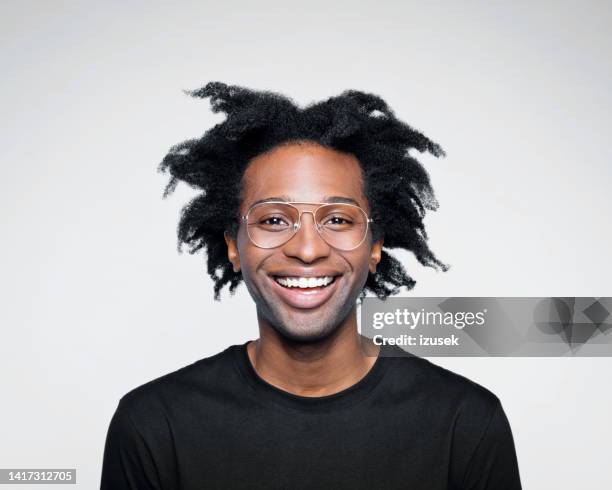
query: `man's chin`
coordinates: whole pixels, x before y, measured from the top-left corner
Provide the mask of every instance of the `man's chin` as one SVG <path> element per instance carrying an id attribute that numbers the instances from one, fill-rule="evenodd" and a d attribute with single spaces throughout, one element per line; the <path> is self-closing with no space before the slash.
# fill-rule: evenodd
<path id="1" fill-rule="evenodd" d="M 337 329 L 340 325 L 338 324 L 334 326 L 327 325 L 323 326 L 319 326 L 311 324 L 298 324 L 294 323 L 288 324 L 287 323 L 277 324 L 272 323 L 271 325 L 278 334 L 284 339 L 294 343 L 315 343 L 323 341 L 330 337 Z"/>
<path id="2" fill-rule="evenodd" d="M 304 343 L 309 343 L 322 342 L 331 336 L 342 324 L 342 319 L 335 317 L 324 319 L 319 317 L 313 312 L 309 314 L 301 314 L 297 312 L 287 319 L 279 316 L 269 319 L 270 326 L 282 337 L 286 340 L 293 342 Z"/>
<path id="3" fill-rule="evenodd" d="M 333 335 L 341 326 L 352 309 L 352 304 L 341 303 L 343 306 L 335 306 L 328 304 L 326 308 L 303 309 L 289 308 L 283 303 L 269 303 L 267 308 L 260 312 L 277 334 L 288 341 L 299 343 L 314 343 L 324 341 Z"/>

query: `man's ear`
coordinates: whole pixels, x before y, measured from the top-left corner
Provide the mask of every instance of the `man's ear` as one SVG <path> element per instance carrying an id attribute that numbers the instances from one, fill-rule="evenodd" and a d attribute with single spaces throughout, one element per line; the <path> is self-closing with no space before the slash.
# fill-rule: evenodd
<path id="1" fill-rule="evenodd" d="M 228 248 L 228 260 L 232 263 L 234 272 L 240 272 L 240 260 L 238 251 L 235 239 L 232 237 L 228 231 L 224 231 L 224 237 L 225 241 Z"/>
<path id="2" fill-rule="evenodd" d="M 384 238 L 380 238 L 379 240 L 373 243 L 370 254 L 369 267 L 370 272 L 373 274 L 376 272 L 376 268 L 381 259 L 383 243 L 384 243 Z"/>

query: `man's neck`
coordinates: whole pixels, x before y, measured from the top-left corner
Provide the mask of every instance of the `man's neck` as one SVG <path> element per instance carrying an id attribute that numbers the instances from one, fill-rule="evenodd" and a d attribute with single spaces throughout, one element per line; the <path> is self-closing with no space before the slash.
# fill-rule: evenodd
<path id="1" fill-rule="evenodd" d="M 355 384 L 367 374 L 376 361 L 379 350 L 371 341 L 358 333 L 356 323 L 356 312 L 353 311 L 347 320 L 330 336 L 322 341 L 314 343 L 298 343 L 289 341 L 280 336 L 271 326 L 260 323 L 260 338 L 247 344 L 247 350 L 250 361 L 258 375 L 268 383 L 280 389 L 296 395 L 318 397 L 337 393 Z"/>

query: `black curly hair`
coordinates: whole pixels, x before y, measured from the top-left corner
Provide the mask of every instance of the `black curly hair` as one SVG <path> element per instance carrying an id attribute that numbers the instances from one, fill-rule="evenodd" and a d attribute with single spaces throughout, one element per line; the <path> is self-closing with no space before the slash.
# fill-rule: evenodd
<path id="1" fill-rule="evenodd" d="M 185 93 L 197 98 L 210 97 L 213 112 L 225 112 L 226 119 L 210 129 L 200 138 L 187 140 L 172 147 L 157 168 L 159 172 L 168 172 L 171 176 L 163 194 L 164 198 L 174 191 L 180 180 L 203 192 L 183 206 L 178 227 L 178 251 L 182 254 L 182 244 L 188 245 L 190 255 L 206 248 L 208 273 L 214 281 L 214 298 L 218 301 L 222 287 L 229 283 L 230 296 L 243 279 L 241 272 L 234 272 L 228 259 L 224 231 L 235 237 L 238 230 L 243 174 L 251 159 L 280 145 L 307 142 L 354 155 L 361 165 L 365 186 L 364 192 L 371 208 L 373 242 L 384 236 L 384 249 L 400 248 L 411 251 L 422 265 L 446 270 L 450 267 L 438 260 L 428 247 L 423 220 L 426 209 L 436 210 L 438 205 L 426 171 L 408 150 L 428 151 L 437 157 L 446 155 L 440 146 L 395 117 L 394 113 L 379 96 L 354 90 L 344 91 L 341 95 L 300 108 L 288 97 L 268 91 L 258 91 L 211 81 L 203 88 Z M 383 250 L 376 273 L 370 273 L 360 298 L 369 290 L 382 300 L 399 292 L 401 285 L 411 290 L 416 283 L 398 260 Z"/>

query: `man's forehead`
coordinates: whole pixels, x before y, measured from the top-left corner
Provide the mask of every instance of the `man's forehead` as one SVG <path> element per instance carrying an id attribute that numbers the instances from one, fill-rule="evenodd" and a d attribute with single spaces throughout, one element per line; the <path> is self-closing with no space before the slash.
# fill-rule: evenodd
<path id="1" fill-rule="evenodd" d="M 282 147 L 253 159 L 245 172 L 243 180 L 243 205 L 249 206 L 269 200 L 293 202 L 344 202 L 361 206 L 366 206 L 363 190 L 363 176 L 359 162 L 351 155 L 320 147 L 294 145 Z"/>

